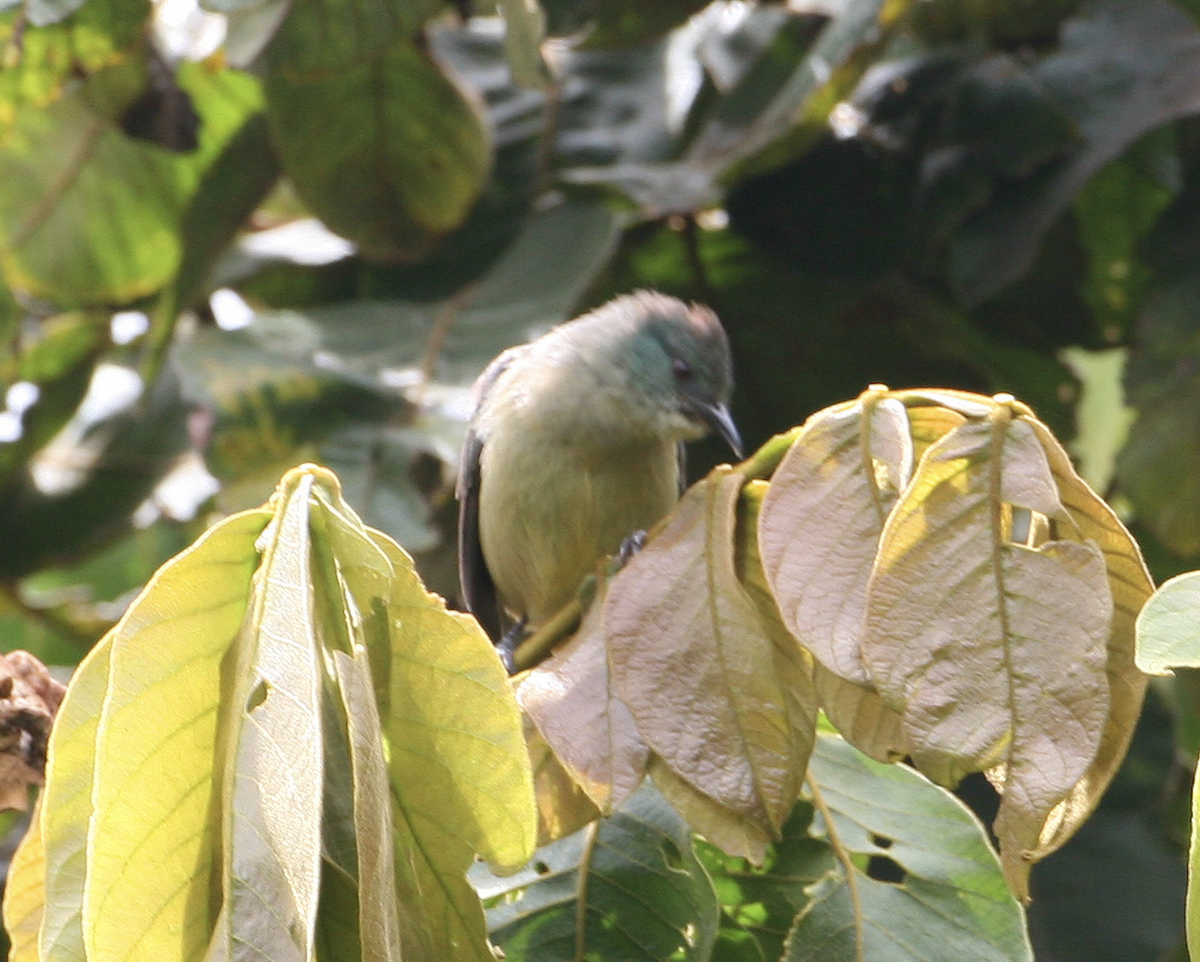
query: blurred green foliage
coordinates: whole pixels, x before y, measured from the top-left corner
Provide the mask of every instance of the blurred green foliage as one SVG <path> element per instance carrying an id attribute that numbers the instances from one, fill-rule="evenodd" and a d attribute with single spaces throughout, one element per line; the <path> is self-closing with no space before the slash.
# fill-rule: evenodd
<path id="1" fill-rule="evenodd" d="M 749 447 L 875 382 L 1012 393 L 1031 404 L 1086 463 L 1110 465 L 1091 479 L 1128 517 L 1159 580 L 1197 564 L 1200 547 L 1200 39 L 1194 1 L 811 0 L 782 4 L 546 0 L 542 4 L 444 5 L 436 0 L 213 2 L 183 17 L 140 0 L 1 0 L 0 5 L 0 337 L 0 651 L 25 646 L 53 663 L 75 661 L 120 613 L 123 598 L 216 513 L 261 502 L 285 467 L 313 457 L 335 467 L 362 516 L 416 552 L 432 586 L 453 597 L 452 482 L 471 381 L 496 352 L 621 291 L 647 286 L 712 304 L 729 330 L 738 367 L 735 412 Z M 1119 812 L 1034 874 L 1039 893 L 1059 883 L 1102 891 L 1135 870 L 1155 880 L 1153 906 L 1046 898 L 1031 910 L 1040 960 L 1167 958 L 1181 939 L 1180 828 L 1171 813 L 1181 783 L 1165 710 L 1152 710 L 1134 748 Z M 1188 679 L 1162 683 L 1180 732 L 1200 730 L 1200 710 Z"/>

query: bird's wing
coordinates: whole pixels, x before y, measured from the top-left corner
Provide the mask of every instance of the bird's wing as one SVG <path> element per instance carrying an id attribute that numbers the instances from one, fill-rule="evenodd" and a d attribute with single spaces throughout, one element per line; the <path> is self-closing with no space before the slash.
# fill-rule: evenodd
<path id="1" fill-rule="evenodd" d="M 456 492 L 459 503 L 459 529 L 458 536 L 460 581 L 464 603 L 495 642 L 502 638 L 502 615 L 494 581 L 485 561 L 480 538 L 479 511 L 481 473 L 479 461 L 485 441 L 472 425 L 467 431 L 461 455 Z M 514 352 L 506 351 L 492 362 L 480 377 L 475 387 L 476 411 L 483 404 L 489 390 L 512 359 Z"/>

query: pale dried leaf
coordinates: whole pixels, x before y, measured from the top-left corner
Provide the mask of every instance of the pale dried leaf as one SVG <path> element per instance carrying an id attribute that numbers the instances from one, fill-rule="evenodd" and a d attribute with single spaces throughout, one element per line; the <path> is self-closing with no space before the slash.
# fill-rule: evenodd
<path id="1" fill-rule="evenodd" d="M 1070 795 L 1095 758 L 1110 706 L 1105 664 L 1112 605 L 1103 558 L 1097 546 L 1073 541 L 1048 542 L 1033 548 L 1009 542 L 1007 526 L 1014 505 L 1073 526 L 1062 504 L 1039 439 L 1027 422 L 990 420 L 961 425 L 928 448 L 909 489 L 894 510 L 882 536 L 878 564 L 870 584 L 863 652 L 875 683 L 888 703 L 903 713 L 905 740 L 920 768 L 937 781 L 952 785 L 967 773 L 1003 765 L 1005 796 L 998 822 L 1006 871 L 1015 891 L 1024 895 L 1028 859 L 1054 809 Z"/>
<path id="2" fill-rule="evenodd" d="M 1141 712 L 1148 679 L 1135 665 L 1136 619 L 1155 588 L 1137 543 L 1113 511 L 1075 471 L 1067 453 L 1044 424 L 1031 417 L 1026 418 L 1043 447 L 1062 502 L 1081 538 L 1098 546 L 1104 557 L 1113 606 L 1111 625 L 1107 641 L 1106 673 L 1109 687 L 1110 704 L 1099 747 L 1091 767 L 1051 817 L 1033 855 L 1036 860 L 1058 849 L 1092 813 L 1124 758 Z"/>
<path id="3" fill-rule="evenodd" d="M 772 840 L 757 824 L 740 816 L 710 797 L 698 791 L 688 782 L 681 778 L 660 758 L 651 754 L 648 764 L 648 772 L 659 791 L 691 829 L 701 835 L 728 855 L 745 858 L 757 866 L 763 863 L 768 846 Z"/>
<path id="4" fill-rule="evenodd" d="M 612 676 L 646 743 L 679 775 L 701 792 L 759 826 L 763 833 L 774 837 L 798 795 L 811 735 L 804 712 L 780 667 L 786 668 L 754 602 L 736 576 L 733 538 L 742 475 L 722 466 L 688 492 L 662 530 L 614 579 L 604 609 Z"/>
<path id="5" fill-rule="evenodd" d="M 774 473 L 763 504 L 758 533 L 765 573 L 788 628 L 828 671 L 860 685 L 869 685 L 859 648 L 865 591 L 883 524 L 912 468 L 912 445 L 904 406 L 886 399 L 869 409 L 871 431 L 862 432 L 864 413 L 862 402 L 821 412 L 809 420 Z"/>
<path id="6" fill-rule="evenodd" d="M 609 815 L 635 791 L 644 777 L 649 750 L 639 734 L 632 714 L 612 687 L 608 666 L 608 653 L 602 625 L 604 589 L 600 589 L 575 635 L 541 664 L 520 677 L 516 685 L 517 701 L 532 719 L 565 768 L 603 814 Z"/>

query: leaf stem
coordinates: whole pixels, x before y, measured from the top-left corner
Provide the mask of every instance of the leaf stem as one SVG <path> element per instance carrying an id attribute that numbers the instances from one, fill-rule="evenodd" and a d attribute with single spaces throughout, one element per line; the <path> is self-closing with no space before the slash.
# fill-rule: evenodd
<path id="1" fill-rule="evenodd" d="M 824 823 L 830 846 L 842 867 L 851 901 L 854 922 L 855 938 L 855 958 L 860 961 L 866 958 L 862 923 L 863 913 L 861 899 L 857 883 L 857 870 L 835 827 L 832 813 L 824 799 L 817 782 L 809 770 L 805 779 L 810 791 L 814 808 L 821 816 Z"/>
<path id="2" fill-rule="evenodd" d="M 598 837 L 601 820 L 596 819 L 587 826 L 585 841 L 579 864 L 579 873 L 576 897 L 574 962 L 584 962 L 587 943 L 586 933 L 588 888 L 590 875 L 590 867 Z"/>

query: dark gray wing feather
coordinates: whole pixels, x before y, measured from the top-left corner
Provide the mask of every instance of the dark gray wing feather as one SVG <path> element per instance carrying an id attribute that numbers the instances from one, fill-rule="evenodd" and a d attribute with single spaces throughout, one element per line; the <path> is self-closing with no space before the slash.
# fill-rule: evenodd
<path id="1" fill-rule="evenodd" d="M 484 441 L 471 425 L 467 432 L 462 451 L 456 492 L 459 502 L 459 527 L 458 538 L 460 583 L 465 605 L 495 642 L 501 640 L 503 619 L 495 584 L 483 554 L 479 526 L 479 510 L 481 477 L 480 462 Z M 512 359 L 515 351 L 506 351 L 493 361 L 475 384 L 476 410 L 483 404 L 488 391 Z"/>

